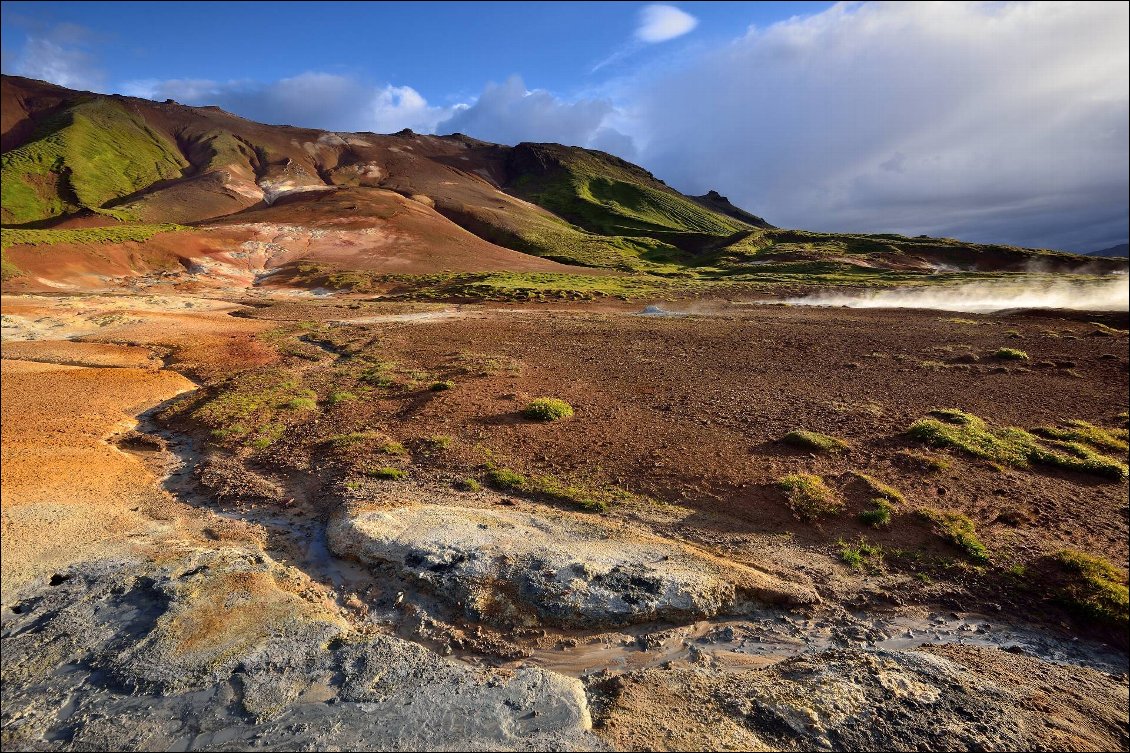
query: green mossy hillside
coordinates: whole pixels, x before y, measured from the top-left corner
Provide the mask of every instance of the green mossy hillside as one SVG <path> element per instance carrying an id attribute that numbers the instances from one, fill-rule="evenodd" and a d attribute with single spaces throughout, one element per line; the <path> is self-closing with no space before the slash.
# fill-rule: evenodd
<path id="1" fill-rule="evenodd" d="M 512 175 L 510 187 L 513 192 L 588 231 L 608 236 L 649 236 L 681 246 L 679 234 L 689 233 L 725 237 L 751 228 L 744 223 L 713 211 L 670 189 L 641 168 L 602 152 L 550 144 L 521 144 L 510 153 L 508 165 Z"/>
<path id="2" fill-rule="evenodd" d="M 23 224 L 46 220 L 85 208 L 114 215 L 105 205 L 161 181 L 179 177 L 188 164 L 174 144 L 113 98 L 97 97 L 78 102 L 45 120 L 30 141 L 2 155 L 2 210 L 0 216 L 4 224 Z"/>

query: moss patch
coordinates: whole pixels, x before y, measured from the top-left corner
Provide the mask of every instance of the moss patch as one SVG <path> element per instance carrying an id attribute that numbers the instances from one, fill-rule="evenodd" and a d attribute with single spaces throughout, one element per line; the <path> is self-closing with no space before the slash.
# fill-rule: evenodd
<path id="1" fill-rule="evenodd" d="M 776 481 L 776 486 L 786 494 L 787 504 L 800 519 L 808 521 L 815 521 L 836 514 L 845 506 L 832 489 L 828 487 L 820 476 L 806 473 L 786 475 Z"/>
<path id="2" fill-rule="evenodd" d="M 1031 432 L 1042 437 L 1055 440 L 1087 444 L 1099 450 L 1126 453 L 1130 447 L 1127 442 L 1129 431 L 1125 428 L 1106 429 L 1081 420 L 1071 420 L 1060 426 L 1049 426 L 1036 428 Z"/>
<path id="3" fill-rule="evenodd" d="M 873 572 L 880 570 L 882 566 L 883 554 L 881 547 L 870 543 L 862 537 L 856 543 L 842 541 L 839 542 L 839 556 L 843 563 L 854 569 L 866 569 Z"/>
<path id="4" fill-rule="evenodd" d="M 1081 551 L 1066 549 L 1053 554 L 1052 559 L 1063 571 L 1066 576 L 1058 591 L 1058 599 L 1069 608 L 1087 617 L 1094 618 L 1119 627 L 1124 631 L 1130 619 L 1130 608 L 1128 604 L 1127 576 L 1105 559 Z"/>
<path id="5" fill-rule="evenodd" d="M 1078 442 L 1050 440 L 1043 444 L 1037 436 L 1022 429 L 1011 427 L 992 428 L 979 417 L 954 409 L 931 411 L 930 416 L 914 423 L 908 430 L 909 436 L 933 446 L 956 448 L 976 457 L 1019 468 L 1026 468 L 1035 463 L 1120 480 L 1127 479 L 1127 464 L 1098 453 Z"/>
<path id="6" fill-rule="evenodd" d="M 832 453 L 848 451 L 851 446 L 845 441 L 831 436 L 804 430 L 796 430 L 788 433 L 780 440 L 784 443 L 796 447 L 816 452 Z"/>
<path id="7" fill-rule="evenodd" d="M 951 511 L 944 511 L 928 507 L 919 508 L 917 513 L 921 519 L 932 524 L 935 533 L 960 549 L 971 559 L 979 563 L 984 563 L 988 561 L 989 555 L 988 551 L 977 536 L 974 522 L 964 515 Z"/>
<path id="8" fill-rule="evenodd" d="M 858 519 L 862 522 L 875 528 L 880 528 L 888 526 L 894 513 L 899 506 L 905 504 L 905 499 L 902 493 L 893 487 L 883 483 L 868 475 L 858 472 L 852 472 L 853 476 L 866 486 L 869 494 L 869 508 L 859 513 Z"/>
<path id="9" fill-rule="evenodd" d="M 550 422 L 572 417 L 574 413 L 573 408 L 566 401 L 554 398 L 542 397 L 530 401 L 523 409 L 522 415 L 531 420 L 546 422 Z"/>
<path id="10" fill-rule="evenodd" d="M 568 503 L 589 511 L 600 512 L 606 511 L 613 504 L 636 498 L 629 492 L 615 487 L 597 488 L 582 484 L 569 483 L 548 475 L 524 475 L 507 468 L 488 465 L 485 476 L 487 483 L 495 489 L 538 497 L 552 501 Z"/>

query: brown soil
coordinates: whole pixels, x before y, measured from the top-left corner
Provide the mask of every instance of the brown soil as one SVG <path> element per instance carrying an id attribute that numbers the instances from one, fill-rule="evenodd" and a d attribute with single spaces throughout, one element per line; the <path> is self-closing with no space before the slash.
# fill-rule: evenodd
<path id="1" fill-rule="evenodd" d="M 951 471 L 928 475 L 898 454 L 901 449 L 926 449 L 904 436 L 905 428 L 933 408 L 958 407 L 998 424 L 1030 428 L 1078 418 L 1110 427 L 1125 406 L 1127 361 L 1123 339 L 1088 337 L 1093 325 L 1026 317 L 976 317 L 977 325 L 955 323 L 940 312 L 762 308 L 726 309 L 722 316 L 644 317 L 608 312 L 507 309 L 497 314 L 468 307 L 464 318 L 366 324 L 380 339 L 379 357 L 456 381 L 455 389 L 439 393 L 408 391 L 329 410 L 320 432 L 376 426 L 401 439 L 443 433 L 459 437 L 455 456 L 469 464 L 482 461 L 484 447 L 503 465 L 615 483 L 689 508 L 679 533 L 751 545 L 757 538 L 782 536 L 804 544 L 828 546 L 841 537 L 874 536 L 886 546 L 924 546 L 920 527 L 907 524 L 879 534 L 853 521 L 862 505 L 848 472 L 863 471 L 905 492 L 910 503 L 962 511 L 976 522 L 988 546 L 1018 553 L 1068 545 L 1125 559 L 1127 551 L 1126 488 L 1121 484 L 1066 471 L 997 468 L 976 459 L 954 456 Z M 820 474 L 848 494 L 848 514 L 818 526 L 798 523 L 772 483 L 780 476 L 800 471 Z M 817 456 L 778 443 L 782 436 L 797 428 L 841 437 L 853 446 L 849 453 Z M 536 396 L 562 397 L 576 408 L 573 420 L 536 424 L 519 416 L 525 401 Z M 1006 363 L 988 357 L 1003 345 L 1024 347 L 1031 363 Z M 1018 528 L 996 521 L 1004 508 L 1023 507 L 1031 524 Z M 498 361 L 485 376 L 475 371 L 486 356 Z M 1061 366 L 1032 368 L 1043 361 Z M 1004 334 L 1017 329 L 1023 340 Z"/>

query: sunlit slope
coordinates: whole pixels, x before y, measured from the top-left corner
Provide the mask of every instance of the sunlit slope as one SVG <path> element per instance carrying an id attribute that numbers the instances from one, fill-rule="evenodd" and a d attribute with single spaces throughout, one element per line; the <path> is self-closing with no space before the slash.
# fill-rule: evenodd
<path id="1" fill-rule="evenodd" d="M 214 269 L 215 256 L 245 275 L 262 275 L 285 264 L 311 262 L 331 270 L 407 274 L 513 271 L 555 273 L 561 264 L 583 274 L 631 273 L 704 280 L 772 275 L 855 277 L 949 272 L 1096 271 L 1125 268 L 1125 262 L 935 238 L 814 232 L 776 228 L 713 191 L 699 197 L 681 194 L 641 167 L 604 152 L 556 144 L 497 145 L 460 135 L 346 133 L 253 122 L 216 108 L 80 92 L 25 78 L 3 76 L 0 82 L 3 159 L 3 227 L 47 234 L 5 233 L 3 277 L 8 282 L 33 269 L 43 285 L 58 279 L 53 269 L 84 269 L 84 284 L 103 284 L 124 272 L 153 274 L 152 258 L 162 260 L 157 268 Z M 90 244 L 68 232 L 106 227 L 125 231 L 95 233 L 99 252 L 77 257 Z M 185 225 L 174 233 L 148 234 L 146 226 Z M 100 259 L 118 259 L 111 270 Z"/>
<path id="2" fill-rule="evenodd" d="M 178 177 L 188 164 L 174 144 L 117 101 L 106 97 L 93 97 L 65 108 L 43 121 L 29 142 L 2 154 L 2 215 L 4 224 L 22 224 L 42 221 L 83 210 L 106 211 L 109 204 L 160 181 Z"/>

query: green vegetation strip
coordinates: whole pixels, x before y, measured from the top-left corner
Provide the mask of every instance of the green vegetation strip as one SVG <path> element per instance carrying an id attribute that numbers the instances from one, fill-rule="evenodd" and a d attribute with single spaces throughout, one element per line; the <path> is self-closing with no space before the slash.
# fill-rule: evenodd
<path id="1" fill-rule="evenodd" d="M 89 228 L 61 229 L 32 229 L 4 228 L 0 229 L 0 247 L 5 249 L 20 245 L 28 245 L 32 246 L 66 244 L 100 244 L 130 242 L 142 242 L 160 233 L 190 230 L 190 227 L 169 223 L 161 224 L 123 224 Z"/>
<path id="2" fill-rule="evenodd" d="M 1130 596 L 1125 575 L 1105 559 L 1075 550 L 1065 549 L 1054 554 L 1052 560 L 1073 577 L 1061 587 L 1060 599 L 1066 606 L 1087 616 L 1115 624 L 1125 630 L 1130 620 Z"/>
<path id="3" fill-rule="evenodd" d="M 488 465 L 485 476 L 486 482 L 492 487 L 498 490 L 524 494 L 544 498 L 552 501 L 570 503 L 588 511 L 604 512 L 613 504 L 635 498 L 633 494 L 622 489 L 615 488 L 595 489 L 585 486 L 566 483 L 549 475 L 538 475 L 526 476 L 507 468 Z"/>
<path id="4" fill-rule="evenodd" d="M 1082 442 L 1047 439 L 1043 441 L 1033 433 L 1014 427 L 990 427 L 983 419 L 956 409 L 931 410 L 930 416 L 915 422 L 908 430 L 909 436 L 933 446 L 956 448 L 976 457 L 1019 468 L 1026 468 L 1035 463 L 1122 481 L 1127 480 L 1128 470 L 1126 463 L 1099 453 Z M 1076 431 L 1088 431 L 1077 427 Z"/>

